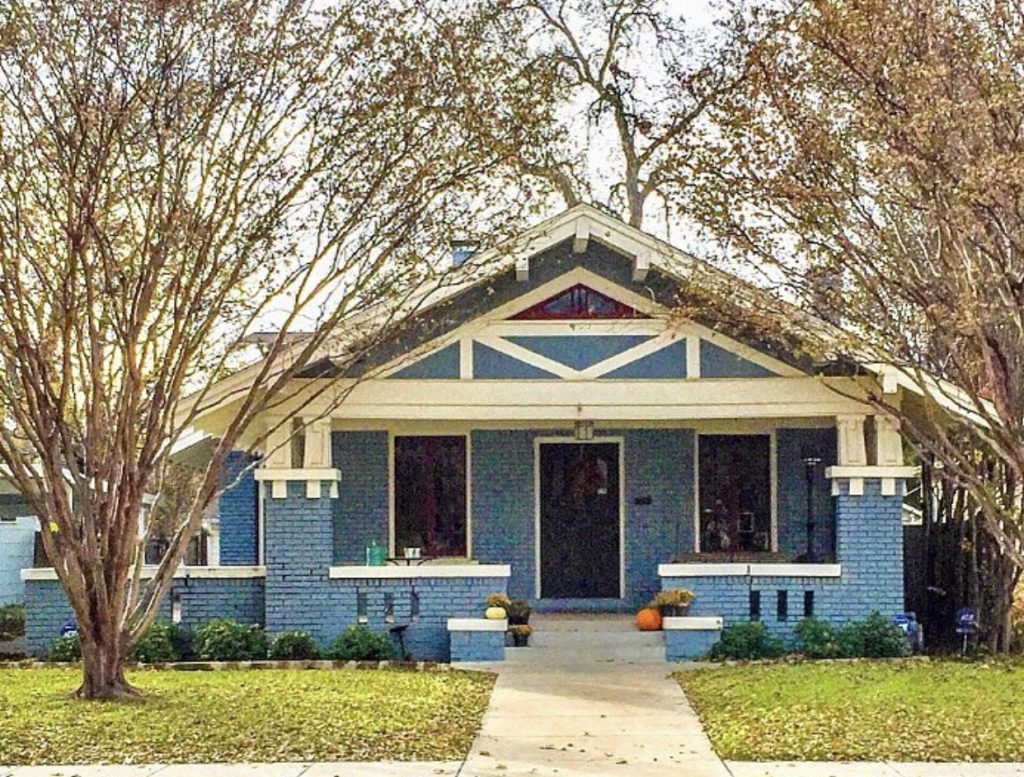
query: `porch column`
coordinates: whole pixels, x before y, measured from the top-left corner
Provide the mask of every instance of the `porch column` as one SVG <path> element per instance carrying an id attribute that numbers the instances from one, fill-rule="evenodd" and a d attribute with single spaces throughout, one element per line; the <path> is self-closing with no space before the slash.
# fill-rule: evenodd
<path id="1" fill-rule="evenodd" d="M 286 498 L 265 498 L 266 629 L 271 633 L 289 630 L 307 630 L 323 647 L 341 631 L 334 625 L 329 593 L 328 571 L 333 559 L 333 499 L 326 494 L 310 499 L 302 482 L 286 481 Z"/>
<path id="2" fill-rule="evenodd" d="M 873 477 L 862 471 L 881 468 L 864 467 L 856 478 L 842 475 L 840 467 L 831 467 L 826 472 L 832 480 L 835 497 L 836 555 L 842 569 L 843 587 L 843 601 L 842 614 L 844 619 L 864 618 L 876 610 L 888 617 L 904 610 L 903 568 L 902 479 L 897 493 L 883 494 L 882 477 Z M 851 491 L 851 482 L 859 481 L 858 493 Z"/>
<path id="3" fill-rule="evenodd" d="M 342 604 L 331 600 L 327 571 L 333 562 L 334 504 L 339 495 L 340 472 L 332 467 L 330 419 L 316 419 L 296 433 L 304 436 L 303 462 L 292 461 L 291 423 L 279 424 L 268 440 L 268 456 L 256 475 L 263 487 L 266 584 L 266 629 L 272 633 L 288 630 L 307 630 L 323 647 L 339 633 L 337 608 Z"/>
<path id="4" fill-rule="evenodd" d="M 878 414 L 873 418 L 875 430 L 873 464 L 868 464 L 868 453 L 864 431 L 865 416 L 837 416 L 838 464 L 826 469 L 826 476 L 831 479 L 835 504 L 837 561 L 841 564 L 843 581 L 843 619 L 863 618 L 875 610 L 888 617 L 904 610 L 902 506 L 905 480 L 916 475 L 916 468 L 903 466 L 902 441 L 896 419 Z"/>

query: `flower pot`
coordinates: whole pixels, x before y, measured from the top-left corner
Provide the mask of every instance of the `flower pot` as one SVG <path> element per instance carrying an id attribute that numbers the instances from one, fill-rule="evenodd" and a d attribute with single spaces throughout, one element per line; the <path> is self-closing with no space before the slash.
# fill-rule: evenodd
<path id="1" fill-rule="evenodd" d="M 529 635 L 513 633 L 512 635 L 513 645 L 515 647 L 528 647 Z"/>
<path id="2" fill-rule="evenodd" d="M 485 611 L 485 618 L 493 620 L 504 620 L 507 616 L 505 609 L 501 607 L 488 607 Z"/>
<path id="3" fill-rule="evenodd" d="M 660 605 L 658 609 L 662 617 L 685 617 L 689 611 L 689 604 L 684 605 Z"/>

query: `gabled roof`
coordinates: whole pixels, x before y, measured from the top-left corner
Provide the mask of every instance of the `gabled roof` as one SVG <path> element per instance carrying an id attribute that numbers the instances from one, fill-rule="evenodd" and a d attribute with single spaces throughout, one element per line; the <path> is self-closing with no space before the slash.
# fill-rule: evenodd
<path id="1" fill-rule="evenodd" d="M 380 365 L 485 310 L 529 290 L 531 286 L 573 266 L 585 266 L 675 312 L 805 371 L 821 370 L 828 365 L 815 364 L 801 344 L 812 335 L 818 341 L 834 327 L 746 281 L 713 266 L 590 205 L 579 204 L 528 229 L 506 243 L 481 252 L 445 275 L 445 282 L 396 303 L 384 303 L 348 316 L 331 338 L 329 347 L 300 373 L 300 377 L 327 377 L 361 372 Z M 204 414 L 243 391 L 258 372 L 260 361 L 216 383 L 206 397 Z M 392 327 L 388 337 L 367 352 L 354 373 L 347 363 L 364 348 L 366 331 L 373 331 L 389 319 L 404 322 Z M 279 364 L 288 364 L 302 342 L 301 338 L 287 344 L 279 357 Z"/>

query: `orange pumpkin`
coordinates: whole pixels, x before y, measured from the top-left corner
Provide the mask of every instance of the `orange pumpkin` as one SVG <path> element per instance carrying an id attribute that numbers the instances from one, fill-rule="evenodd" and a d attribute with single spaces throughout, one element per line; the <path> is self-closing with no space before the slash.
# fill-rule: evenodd
<path id="1" fill-rule="evenodd" d="M 644 608 L 637 613 L 635 621 L 637 628 L 641 631 L 657 631 L 662 629 L 662 618 L 659 611 L 654 608 Z"/>

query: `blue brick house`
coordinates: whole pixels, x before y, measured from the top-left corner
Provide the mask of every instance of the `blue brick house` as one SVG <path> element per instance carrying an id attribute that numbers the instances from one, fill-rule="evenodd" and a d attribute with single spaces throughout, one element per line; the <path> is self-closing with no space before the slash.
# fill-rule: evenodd
<path id="1" fill-rule="evenodd" d="M 447 658 L 474 640 L 486 595 L 497 592 L 528 600 L 539 611 L 633 611 L 663 588 L 686 587 L 697 594 L 689 617 L 667 624 L 690 645 L 713 639 L 722 624 L 757 619 L 784 636 L 807 614 L 838 622 L 903 608 L 901 503 L 907 468 L 897 423 L 862 400 L 867 373 L 809 361 L 798 348 L 801 328 L 823 324 L 793 310 L 791 331 L 763 331 L 717 314 L 711 288 L 730 281 L 738 296 L 762 294 L 595 209 L 579 205 L 529 231 L 504 253 L 476 256 L 466 264 L 466 281 L 432 296 L 413 317 L 371 347 L 356 368 L 324 358 L 296 379 L 297 388 L 327 389 L 310 403 L 281 404 L 252 430 L 253 451 L 233 453 L 227 468 L 233 487 L 220 498 L 216 565 L 183 570 L 168 608 L 183 622 L 197 623 L 231 599 L 272 631 L 304 629 L 324 643 L 353 623 L 384 631 L 405 625 L 406 647 L 415 658 Z M 223 414 L 217 406 L 196 418 L 197 429 L 216 437 Z M 200 590 L 216 590 L 216 603 L 199 610 Z M 53 600 L 39 571 L 40 609 Z M 248 375 L 244 370 L 224 381 L 222 396 Z M 878 377 L 878 392 L 902 390 Z M 383 566 L 366 564 L 374 553 L 388 559 Z"/>

